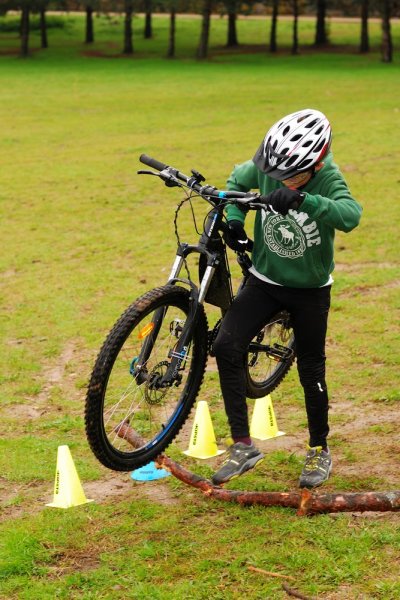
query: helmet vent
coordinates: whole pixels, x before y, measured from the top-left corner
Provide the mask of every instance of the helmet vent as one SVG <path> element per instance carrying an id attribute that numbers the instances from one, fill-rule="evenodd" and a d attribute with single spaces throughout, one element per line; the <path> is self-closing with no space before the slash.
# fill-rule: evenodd
<path id="1" fill-rule="evenodd" d="M 282 133 L 284 135 L 282 136 L 286 136 L 289 132 L 290 130 L 290 126 L 286 126 Z"/>
<path id="2" fill-rule="evenodd" d="M 286 162 L 286 167 L 288 167 L 292 165 L 299 157 L 298 155 L 292 155 Z"/>
<path id="3" fill-rule="evenodd" d="M 299 123 L 310 116 L 312 115 L 309 114 L 303 114 L 305 115 L 300 115 L 297 120 L 298 124 Z"/>
<path id="4" fill-rule="evenodd" d="M 290 141 L 297 141 L 302 138 L 302 135 L 301 134 L 297 134 L 293 136 Z"/>
<path id="5" fill-rule="evenodd" d="M 284 155 L 288 153 L 289 152 L 289 148 L 285 147 L 287 148 L 284 148 L 281 152 L 282 155 Z"/>
<path id="6" fill-rule="evenodd" d="M 309 147 L 313 142 L 312 140 L 310 140 L 306 141 L 303 145 L 305 147 Z"/>
<path id="7" fill-rule="evenodd" d="M 305 124 L 305 127 L 310 129 L 311 128 L 315 126 L 318 122 L 318 121 L 319 120 L 315 119 L 309 123 Z"/>
<path id="8" fill-rule="evenodd" d="M 314 152 L 320 152 L 324 146 L 325 142 L 323 139 L 314 149 Z"/>
<path id="9" fill-rule="evenodd" d="M 322 126 L 318 128 L 318 130 L 314 133 L 317 135 L 318 135 L 323 131 L 323 127 Z"/>
<path id="10" fill-rule="evenodd" d="M 303 161 L 302 162 L 301 166 L 302 170 L 303 170 L 313 162 L 313 159 L 307 159 Z"/>

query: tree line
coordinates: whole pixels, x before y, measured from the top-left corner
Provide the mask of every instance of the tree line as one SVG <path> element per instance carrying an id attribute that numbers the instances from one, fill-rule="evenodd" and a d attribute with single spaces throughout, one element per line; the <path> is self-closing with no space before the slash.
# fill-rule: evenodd
<path id="1" fill-rule="evenodd" d="M 299 49 L 298 22 L 301 14 L 315 15 L 315 28 L 314 47 L 319 48 L 329 45 L 327 25 L 328 12 L 341 15 L 357 16 L 360 20 L 360 34 L 359 51 L 365 53 L 370 51 L 368 24 L 371 16 L 377 16 L 381 19 L 382 41 L 382 61 L 393 62 L 393 43 L 391 29 L 391 19 L 400 15 L 400 0 L 271 0 L 242 2 L 238 0 L 57 0 L 0 0 L 0 16 L 11 10 L 20 12 L 20 57 L 29 57 L 30 14 L 38 14 L 39 18 L 42 48 L 48 48 L 46 13 L 50 10 L 82 11 L 86 14 L 85 43 L 90 45 L 95 40 L 94 13 L 119 13 L 124 15 L 123 42 L 122 52 L 128 55 L 134 52 L 132 20 L 135 12 L 144 13 L 144 37 L 148 39 L 153 37 L 152 16 L 155 11 L 169 13 L 169 36 L 167 58 L 175 57 L 175 36 L 177 15 L 185 13 L 196 13 L 201 15 L 201 24 L 196 55 L 198 59 L 204 59 L 208 56 L 211 21 L 213 14 L 225 15 L 227 19 L 227 47 L 239 46 L 236 24 L 238 16 L 242 14 L 267 14 L 271 19 L 268 49 L 272 53 L 277 51 L 277 28 L 280 15 L 292 15 L 293 19 L 291 52 L 298 55 Z"/>

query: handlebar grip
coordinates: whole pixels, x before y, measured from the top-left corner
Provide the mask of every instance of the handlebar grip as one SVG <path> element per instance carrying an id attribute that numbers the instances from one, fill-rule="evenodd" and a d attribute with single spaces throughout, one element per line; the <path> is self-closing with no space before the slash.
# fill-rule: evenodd
<path id="1" fill-rule="evenodd" d="M 145 154 L 142 154 L 139 159 L 140 161 L 148 166 L 153 168 L 159 171 L 162 171 L 168 167 L 169 166 Z"/>

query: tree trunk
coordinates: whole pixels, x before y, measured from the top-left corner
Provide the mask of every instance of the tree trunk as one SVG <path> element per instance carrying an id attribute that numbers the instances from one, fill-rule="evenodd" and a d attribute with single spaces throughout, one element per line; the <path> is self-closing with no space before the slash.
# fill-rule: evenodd
<path id="1" fill-rule="evenodd" d="M 362 0 L 361 13 L 361 26 L 360 49 L 360 53 L 366 53 L 370 51 L 369 42 L 368 26 L 369 12 L 369 0 Z"/>
<path id="2" fill-rule="evenodd" d="M 228 13 L 228 30 L 227 47 L 236 47 L 239 45 L 238 42 L 236 24 L 237 17 L 236 8 L 231 8 Z"/>
<path id="3" fill-rule="evenodd" d="M 279 0 L 273 0 L 273 7 L 271 20 L 270 43 L 270 52 L 277 52 L 277 25 L 279 6 Z"/>
<path id="4" fill-rule="evenodd" d="M 326 31 L 326 21 L 325 23 L 326 15 L 326 0 L 318 0 L 317 7 L 316 37 L 315 38 L 315 46 L 320 46 L 328 44 L 328 37 Z"/>
<path id="5" fill-rule="evenodd" d="M 169 44 L 167 54 L 167 58 L 174 58 L 175 56 L 175 42 L 176 20 L 176 10 L 173 6 L 170 10 L 170 17 L 169 40 Z"/>
<path id="6" fill-rule="evenodd" d="M 86 26 L 85 39 L 85 43 L 89 44 L 94 42 L 94 38 L 93 17 L 93 9 L 91 5 L 86 6 Z"/>
<path id="7" fill-rule="evenodd" d="M 211 17 L 212 7 L 212 0 L 204 0 L 203 11 L 202 25 L 200 38 L 199 45 L 197 51 L 197 59 L 203 59 L 207 58 L 208 52 L 208 48 L 210 28 Z"/>
<path id="8" fill-rule="evenodd" d="M 132 26 L 133 6 L 133 0 L 125 0 L 125 12 L 124 35 L 124 43 L 123 54 L 133 54 L 133 44 L 132 40 L 133 34 Z"/>
<path id="9" fill-rule="evenodd" d="M 48 48 L 47 28 L 46 19 L 46 12 L 44 8 L 40 8 L 40 24 L 41 42 L 41 46 L 43 49 Z"/>
<path id="10" fill-rule="evenodd" d="M 391 31 L 391 0 L 384 0 L 382 8 L 382 60 L 387 63 L 392 62 L 393 58 L 393 47 Z"/>
<path id="11" fill-rule="evenodd" d="M 24 4 L 22 8 L 21 17 L 21 38 L 20 57 L 25 58 L 29 57 L 29 44 L 30 22 L 30 7 Z"/>
<path id="12" fill-rule="evenodd" d="M 292 55 L 296 55 L 299 53 L 298 38 L 298 21 L 299 13 L 298 0 L 293 0 L 293 36 L 292 49 L 291 51 Z"/>
<path id="13" fill-rule="evenodd" d="M 144 38 L 147 39 L 151 39 L 152 37 L 152 0 L 146 0 L 145 5 L 145 19 Z"/>

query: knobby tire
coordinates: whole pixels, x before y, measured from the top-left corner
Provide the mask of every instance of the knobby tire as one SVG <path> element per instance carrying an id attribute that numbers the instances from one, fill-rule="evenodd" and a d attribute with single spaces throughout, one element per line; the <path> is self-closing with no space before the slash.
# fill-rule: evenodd
<path id="1" fill-rule="evenodd" d="M 246 393 L 248 398 L 255 399 L 263 397 L 269 394 L 278 387 L 288 373 L 295 360 L 295 341 L 293 331 L 290 322 L 290 316 L 286 311 L 282 311 L 273 316 L 265 327 L 260 330 L 259 334 L 252 341 L 262 338 L 262 342 L 272 344 L 277 343 L 286 349 L 289 356 L 281 360 L 275 360 L 270 358 L 268 354 L 259 353 L 258 358 L 249 349 L 246 359 Z M 261 374 L 256 378 L 256 368 Z M 257 364 L 251 366 L 252 361 Z"/>
<path id="2" fill-rule="evenodd" d="M 104 466 L 117 471 L 128 471 L 146 465 L 164 451 L 176 436 L 186 420 L 194 403 L 203 379 L 207 358 L 207 321 L 203 307 L 199 306 L 198 315 L 193 330 L 190 348 L 190 358 L 185 362 L 184 383 L 173 385 L 165 391 L 152 389 L 150 383 L 166 371 L 172 348 L 168 352 L 163 348 L 162 360 L 157 359 L 158 345 L 158 336 L 151 352 L 156 355 L 155 364 L 149 374 L 150 366 L 145 370 L 147 379 L 144 383 L 137 384 L 137 379 L 127 371 L 134 369 L 136 357 L 131 352 L 129 343 L 138 344 L 137 339 L 147 335 L 146 325 L 136 336 L 136 328 L 161 309 L 165 311 L 165 331 L 168 331 L 168 311 L 179 313 L 184 318 L 190 314 L 190 291 L 177 285 L 167 285 L 149 291 L 130 305 L 111 330 L 101 349 L 94 366 L 87 392 L 85 415 L 86 435 L 91 448 L 97 458 Z M 106 430 L 104 413 L 107 408 L 105 402 L 109 385 L 118 388 L 119 383 L 113 383 L 117 376 L 124 380 L 127 389 L 122 392 L 121 400 L 111 407 L 110 412 L 114 420 L 113 427 L 118 424 L 118 412 L 123 399 L 129 405 L 130 394 L 137 394 L 137 408 L 133 401 L 126 412 L 130 419 L 150 429 L 147 437 L 138 429 L 139 438 L 146 439 L 146 444 L 134 449 L 119 438 L 114 429 Z M 165 423 L 153 423 L 151 412 L 160 413 L 169 411 Z M 181 327 L 179 319 L 173 319 L 169 327 L 173 333 Z M 171 395 L 175 395 L 177 399 L 168 400 Z M 149 356 L 149 365 L 153 357 Z M 125 414 L 122 410 L 122 421 Z"/>

